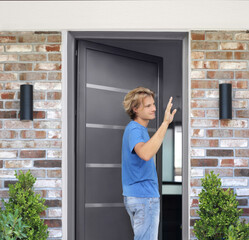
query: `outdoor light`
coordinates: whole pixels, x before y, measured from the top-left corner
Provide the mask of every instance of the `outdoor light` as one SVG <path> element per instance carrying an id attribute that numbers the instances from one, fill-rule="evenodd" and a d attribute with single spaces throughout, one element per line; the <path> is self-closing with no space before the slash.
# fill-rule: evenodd
<path id="1" fill-rule="evenodd" d="M 26 121 L 33 120 L 33 85 L 25 84 L 24 84 L 20 86 L 20 120 L 22 121 Z"/>
<path id="2" fill-rule="evenodd" d="M 221 83 L 223 84 L 219 84 L 219 119 L 232 119 L 232 84 L 230 83 Z"/>

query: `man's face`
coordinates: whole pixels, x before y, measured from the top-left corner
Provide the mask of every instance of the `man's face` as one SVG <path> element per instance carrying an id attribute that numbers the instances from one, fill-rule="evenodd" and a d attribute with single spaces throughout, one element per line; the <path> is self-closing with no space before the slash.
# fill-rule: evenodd
<path id="1" fill-rule="evenodd" d="M 150 120 L 155 119 L 156 114 L 155 116 L 156 109 L 155 102 L 152 96 L 149 96 L 145 97 L 139 107 L 134 109 L 134 110 L 136 113 L 136 118 L 141 118 L 143 120 Z"/>

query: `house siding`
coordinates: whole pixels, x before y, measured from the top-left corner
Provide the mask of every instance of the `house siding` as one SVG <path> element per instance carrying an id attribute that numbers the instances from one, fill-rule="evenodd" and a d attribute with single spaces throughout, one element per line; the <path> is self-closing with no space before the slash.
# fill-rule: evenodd
<path id="1" fill-rule="evenodd" d="M 219 174 L 224 188 L 232 188 L 237 195 L 239 205 L 244 211 L 242 218 L 249 220 L 249 191 L 248 178 L 249 174 L 248 163 L 249 151 L 248 147 L 249 129 L 248 123 L 249 111 L 248 107 L 249 93 L 249 33 L 245 31 L 191 31 L 191 106 L 190 113 L 191 129 L 190 142 L 191 146 L 190 173 L 190 229 L 191 239 L 196 239 L 193 232 L 193 228 L 194 222 L 199 218 L 197 213 L 199 200 L 198 195 L 202 189 L 201 184 L 201 179 L 213 169 L 215 174 Z M 219 83 L 232 83 L 232 120 L 219 120 Z"/>
<path id="2" fill-rule="evenodd" d="M 42 216 L 49 228 L 49 239 L 62 239 L 62 190 L 61 167 L 61 147 L 62 143 L 61 134 L 61 32 L 21 32 L 0 32 L 0 137 L 1 141 L 0 158 L 0 198 L 8 199 L 8 184 L 13 183 L 15 170 L 21 170 L 25 171 L 31 168 L 31 172 L 37 179 L 35 186 L 35 191 L 41 194 L 46 200 L 47 209 Z M 20 108 L 20 85 L 28 83 L 34 85 L 34 121 L 22 122 L 19 120 Z"/>

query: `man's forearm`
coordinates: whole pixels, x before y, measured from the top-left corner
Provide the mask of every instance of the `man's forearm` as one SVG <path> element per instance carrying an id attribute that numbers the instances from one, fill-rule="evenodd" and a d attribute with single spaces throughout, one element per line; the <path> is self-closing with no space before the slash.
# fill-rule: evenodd
<path id="1" fill-rule="evenodd" d="M 150 140 L 143 144 L 141 148 L 141 152 L 142 152 L 145 159 L 146 160 L 148 160 L 152 158 L 158 151 L 162 143 L 169 125 L 167 122 L 163 122 L 156 132 L 151 138 Z"/>

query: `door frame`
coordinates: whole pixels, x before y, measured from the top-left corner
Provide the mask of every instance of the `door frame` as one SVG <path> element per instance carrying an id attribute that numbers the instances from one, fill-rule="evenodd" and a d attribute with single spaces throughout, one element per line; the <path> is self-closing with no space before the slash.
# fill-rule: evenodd
<path id="1" fill-rule="evenodd" d="M 76 66 L 77 48 L 76 44 L 77 40 L 110 39 L 123 39 L 132 40 L 136 39 L 151 40 L 182 40 L 182 46 L 182 104 L 183 122 L 182 120 L 183 134 L 183 160 L 184 158 L 182 172 L 184 180 L 182 184 L 182 236 L 190 238 L 190 223 L 189 204 L 190 164 L 190 156 L 189 152 L 190 148 L 189 138 L 190 120 L 190 71 L 189 67 L 190 63 L 190 32 L 186 31 L 182 32 L 165 32 L 109 31 L 65 31 L 63 34 L 63 39 L 64 47 L 62 51 L 64 56 L 63 63 L 63 77 L 62 86 L 63 90 L 62 102 L 63 106 L 62 113 L 63 118 L 62 125 L 62 133 L 65 140 L 63 144 L 62 168 L 63 190 L 63 229 L 63 239 L 75 240 L 76 233 L 75 232 L 75 184 L 76 136 L 75 132 L 76 126 L 75 122 L 76 106 L 76 92 L 75 94 L 77 71 Z"/>

